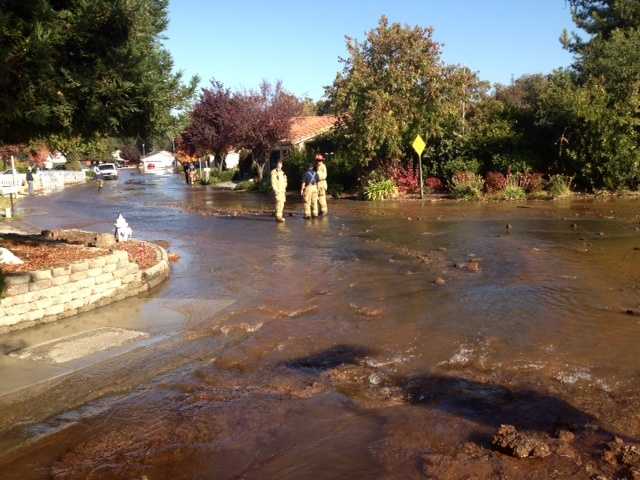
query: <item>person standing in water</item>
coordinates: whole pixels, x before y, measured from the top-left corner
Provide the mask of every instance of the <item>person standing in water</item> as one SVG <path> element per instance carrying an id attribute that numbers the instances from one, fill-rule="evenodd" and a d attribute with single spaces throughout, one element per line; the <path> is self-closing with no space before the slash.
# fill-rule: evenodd
<path id="1" fill-rule="evenodd" d="M 313 165 L 309 165 L 308 171 L 304 174 L 300 193 L 304 200 L 304 218 L 307 219 L 318 216 L 318 190 L 317 185 L 318 181 L 318 177 Z"/>
<path id="2" fill-rule="evenodd" d="M 318 182 L 317 188 L 318 192 L 318 196 L 319 212 L 323 216 L 328 214 L 327 195 L 328 184 L 327 183 L 327 171 L 325 163 L 324 165 L 325 158 L 322 154 L 318 154 L 315 158 L 316 162 L 316 170 Z"/>
<path id="3" fill-rule="evenodd" d="M 287 177 L 282 168 L 283 164 L 282 160 L 278 160 L 276 168 L 271 171 L 271 185 L 274 193 L 275 207 L 275 215 L 276 221 L 281 223 L 285 221 L 283 214 L 286 200 Z"/>

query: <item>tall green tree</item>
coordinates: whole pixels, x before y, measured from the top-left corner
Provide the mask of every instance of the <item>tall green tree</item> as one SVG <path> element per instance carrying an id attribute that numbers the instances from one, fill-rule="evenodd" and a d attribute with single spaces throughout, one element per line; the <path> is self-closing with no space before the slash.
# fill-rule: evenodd
<path id="1" fill-rule="evenodd" d="M 429 170 L 433 174 L 441 173 L 443 163 L 464 155 L 465 142 L 473 130 L 475 111 L 480 100 L 486 95 L 488 84 L 479 81 L 477 75 L 466 67 L 445 65 L 441 57 L 441 46 L 433 38 L 433 30 L 429 28 L 404 26 L 397 23 L 390 23 L 386 17 L 381 17 L 377 27 L 369 32 L 363 42 L 347 37 L 348 57 L 342 60 L 343 68 L 326 92 L 331 107 L 339 117 L 337 135 L 345 149 L 356 158 L 359 166 L 366 166 L 373 161 L 384 163 L 413 158 L 411 143 L 417 134 L 428 137 Z"/>
<path id="2" fill-rule="evenodd" d="M 347 58 L 341 60 L 343 67 L 327 92 L 333 108 L 340 117 L 337 129 L 349 149 L 365 165 L 374 159 L 387 159 L 403 157 L 408 150 L 410 142 L 416 134 L 431 132 L 438 122 L 445 86 L 444 66 L 440 56 L 441 46 L 432 38 L 432 29 L 428 28 L 403 26 L 397 23 L 390 23 L 386 17 L 382 17 L 377 27 L 369 32 L 363 42 L 347 37 Z"/>
<path id="3" fill-rule="evenodd" d="M 13 143 L 52 135 L 87 138 L 109 135 L 148 138 L 165 132 L 174 121 L 171 113 L 186 106 L 194 93 L 197 79 L 193 79 L 185 86 L 180 73 L 174 73 L 171 56 L 161 43 L 161 34 L 167 27 L 168 0 L 0 0 L 0 143 Z"/>
<path id="4" fill-rule="evenodd" d="M 546 118 L 564 118 L 566 135 L 563 135 L 565 160 L 574 165 L 576 172 L 585 184 L 594 188 L 637 188 L 640 183 L 640 3 L 636 0 L 570 0 L 574 21 L 583 33 L 570 36 L 565 32 L 562 38 L 565 47 L 576 54 L 573 83 L 569 83 L 561 76 L 547 95 L 545 109 L 542 115 Z M 574 99 L 570 104 L 565 103 L 567 98 Z"/>

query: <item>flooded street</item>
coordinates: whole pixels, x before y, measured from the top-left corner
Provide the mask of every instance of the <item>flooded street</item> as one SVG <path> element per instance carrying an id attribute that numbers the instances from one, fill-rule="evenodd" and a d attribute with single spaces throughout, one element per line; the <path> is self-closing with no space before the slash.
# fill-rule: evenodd
<path id="1" fill-rule="evenodd" d="M 603 444 L 618 435 L 626 441 L 640 441 L 640 202 L 606 199 L 501 203 L 333 201 L 329 217 L 306 222 L 299 216 L 303 206 L 289 200 L 286 209 L 295 214 L 279 225 L 263 212 L 271 208 L 270 197 L 184 186 L 182 176 L 142 176 L 131 170 L 99 192 L 90 184 L 21 203 L 25 224 L 35 229 L 74 228 L 107 232 L 121 211 L 139 239 L 167 242 L 170 252 L 180 255 L 169 280 L 149 294 L 60 322 L 0 337 L 0 479 L 135 479 L 580 478 L 617 474 L 625 467 L 602 461 Z M 121 349 L 59 365 L 36 363 L 11 356 L 14 351 L 55 338 L 106 326 L 144 332 L 144 340 Z M 491 438 L 502 423 L 556 441 L 560 430 L 574 432 L 575 441 L 542 460 L 517 460 L 492 449 Z"/>

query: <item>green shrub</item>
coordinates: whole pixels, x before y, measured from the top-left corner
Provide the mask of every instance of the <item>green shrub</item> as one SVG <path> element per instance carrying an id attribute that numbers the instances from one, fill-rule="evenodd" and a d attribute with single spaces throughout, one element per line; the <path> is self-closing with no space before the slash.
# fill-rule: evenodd
<path id="1" fill-rule="evenodd" d="M 511 172 L 527 172 L 537 165 L 536 158 L 527 153 L 521 152 L 515 152 L 508 154 L 498 153 L 491 156 L 491 159 L 486 163 L 488 163 L 487 167 L 494 171 Z"/>
<path id="2" fill-rule="evenodd" d="M 526 199 L 526 192 L 524 188 L 520 185 L 520 175 L 509 174 L 506 178 L 506 184 L 503 193 L 503 198 L 506 200 L 521 200 Z"/>
<path id="3" fill-rule="evenodd" d="M 368 180 L 366 185 L 364 188 L 364 197 L 370 201 L 377 201 L 384 200 L 396 197 L 398 194 L 398 190 L 393 180 L 386 178 L 377 178 L 374 176 Z"/>
<path id="4" fill-rule="evenodd" d="M 505 189 L 503 193 L 503 198 L 506 200 L 523 200 L 527 198 L 525 190 L 521 187 L 517 185 L 508 185 Z"/>
<path id="5" fill-rule="evenodd" d="M 452 196 L 456 198 L 467 200 L 477 200 L 482 198 L 482 193 L 484 186 L 484 179 L 476 173 L 466 171 L 455 173 L 452 177 L 449 186 Z"/>
<path id="6" fill-rule="evenodd" d="M 266 176 L 264 182 L 259 182 L 255 179 L 251 179 L 239 182 L 236 186 L 235 190 L 240 190 L 248 192 L 269 193 L 273 193 L 270 182 Z"/>
<path id="7" fill-rule="evenodd" d="M 457 172 L 467 172 L 477 174 L 480 168 L 480 164 L 478 160 L 474 158 L 459 157 L 454 159 L 446 161 L 442 165 L 442 172 L 446 178 L 451 180 Z"/>
<path id="8" fill-rule="evenodd" d="M 257 191 L 258 189 L 257 183 L 256 183 L 254 179 L 247 179 L 249 180 L 244 180 L 240 182 L 236 185 L 236 190 L 251 191 Z"/>
<path id="9" fill-rule="evenodd" d="M 307 169 L 309 164 L 313 163 L 313 158 L 311 152 L 307 150 L 303 150 L 293 149 L 289 154 L 288 158 L 283 161 L 283 168 L 287 177 L 289 190 L 298 189 L 300 187 L 304 173 Z"/>
<path id="10" fill-rule="evenodd" d="M 214 176 L 215 180 L 215 183 L 220 183 L 232 181 L 237 172 L 237 169 L 228 169 L 230 170 L 225 170 L 221 172 L 217 172 Z"/>
<path id="11" fill-rule="evenodd" d="M 258 182 L 254 183 L 255 187 L 254 190 L 260 193 L 273 193 L 273 188 L 272 190 L 270 179 L 265 177 L 263 181 L 258 183 Z"/>
<path id="12" fill-rule="evenodd" d="M 332 196 L 336 198 L 343 194 L 345 191 L 345 189 L 343 185 L 339 183 L 329 183 L 328 186 L 328 193 Z"/>
<path id="13" fill-rule="evenodd" d="M 573 177 L 568 176 L 564 175 L 554 175 L 551 176 L 547 185 L 547 189 L 553 198 L 558 198 L 565 197 L 571 195 L 572 191 L 571 186 L 573 181 Z"/>
<path id="14" fill-rule="evenodd" d="M 65 170 L 74 171 L 81 171 L 82 169 L 82 165 L 80 161 L 76 159 L 73 159 L 68 161 L 65 165 Z"/>

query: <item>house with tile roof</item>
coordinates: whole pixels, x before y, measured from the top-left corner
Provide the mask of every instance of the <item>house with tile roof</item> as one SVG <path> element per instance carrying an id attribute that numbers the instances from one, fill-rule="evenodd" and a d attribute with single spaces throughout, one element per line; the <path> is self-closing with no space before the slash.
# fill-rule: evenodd
<path id="1" fill-rule="evenodd" d="M 283 139 L 281 144 L 273 151 L 270 159 L 273 166 L 279 158 L 285 159 L 291 151 L 296 150 L 301 151 L 309 144 L 331 131 L 334 127 L 337 121 L 337 117 L 330 115 L 324 115 L 320 116 L 296 116 L 291 119 L 289 135 Z"/>
<path id="2" fill-rule="evenodd" d="M 285 142 L 297 149 L 303 149 L 305 144 L 328 132 L 333 129 L 337 121 L 337 116 L 326 115 L 322 116 L 298 116 L 291 119 L 290 133 Z"/>

